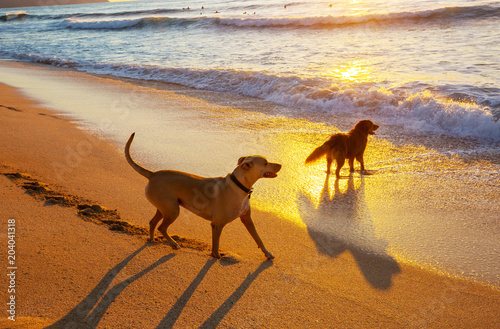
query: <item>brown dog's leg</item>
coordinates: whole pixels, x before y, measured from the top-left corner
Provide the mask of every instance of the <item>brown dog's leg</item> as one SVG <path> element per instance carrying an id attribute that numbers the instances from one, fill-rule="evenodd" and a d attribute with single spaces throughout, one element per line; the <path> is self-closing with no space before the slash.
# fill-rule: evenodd
<path id="1" fill-rule="evenodd" d="M 350 158 L 349 159 L 348 163 L 349 161 L 350 172 L 354 172 L 355 171 L 354 164 L 354 157 Z"/>
<path id="2" fill-rule="evenodd" d="M 361 167 L 361 171 L 363 172 L 365 171 L 364 162 L 363 154 L 359 154 L 361 155 L 356 156 L 357 161 L 360 163 Z"/>
<path id="3" fill-rule="evenodd" d="M 223 227 L 225 226 L 221 225 L 217 225 L 211 224 L 212 230 L 212 257 L 219 259 L 222 257 L 219 253 L 219 242 Z"/>
<path id="4" fill-rule="evenodd" d="M 336 178 L 340 178 L 340 171 L 343 166 L 345 162 L 345 157 L 341 156 L 338 156 L 336 160 L 337 164 L 336 173 Z"/>
<path id="5" fill-rule="evenodd" d="M 158 223 L 163 217 L 163 216 L 159 210 L 158 209 L 156 213 L 154 216 L 150 221 L 149 223 L 150 225 L 150 236 L 149 241 L 153 241 L 154 239 L 154 231 Z"/>
<path id="6" fill-rule="evenodd" d="M 242 222 L 245 226 L 257 244 L 259 248 L 263 251 L 267 259 L 274 259 L 274 255 L 267 250 L 264 245 L 260 237 L 257 232 L 253 222 L 251 218 L 250 209 L 243 215 L 240 218 Z"/>
<path id="7" fill-rule="evenodd" d="M 333 157 L 330 151 L 327 155 L 327 172 L 326 170 L 327 175 L 329 175 L 331 171 L 331 166 L 333 161 Z"/>

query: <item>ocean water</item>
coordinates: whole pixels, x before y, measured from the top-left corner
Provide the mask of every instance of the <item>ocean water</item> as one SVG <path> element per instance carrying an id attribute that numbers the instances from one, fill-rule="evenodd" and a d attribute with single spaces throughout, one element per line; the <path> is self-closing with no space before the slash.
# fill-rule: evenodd
<path id="1" fill-rule="evenodd" d="M 139 1 L 80 5 L 20 8 L 0 11 L 0 58 L 41 63 L 89 72 L 137 79 L 170 82 L 201 89 L 227 92 L 259 98 L 293 110 L 293 115 L 307 118 L 315 114 L 369 117 L 382 123 L 400 125 L 409 133 L 447 135 L 455 137 L 476 138 L 482 143 L 500 143 L 500 19 L 500 3 L 496 1 L 430 1 L 362 0 L 322 1 L 310 0 L 293 2 L 252 0 L 185 1 L 143 0 Z"/>

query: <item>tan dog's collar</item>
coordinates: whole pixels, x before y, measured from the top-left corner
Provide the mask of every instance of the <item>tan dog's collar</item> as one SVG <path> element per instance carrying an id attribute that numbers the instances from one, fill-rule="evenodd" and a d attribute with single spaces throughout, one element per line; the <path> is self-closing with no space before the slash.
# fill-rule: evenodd
<path id="1" fill-rule="evenodd" d="M 242 190 L 249 195 L 249 199 L 250 197 L 250 196 L 253 191 L 252 189 L 249 189 L 246 187 L 235 177 L 234 172 L 230 175 L 231 180 Z"/>

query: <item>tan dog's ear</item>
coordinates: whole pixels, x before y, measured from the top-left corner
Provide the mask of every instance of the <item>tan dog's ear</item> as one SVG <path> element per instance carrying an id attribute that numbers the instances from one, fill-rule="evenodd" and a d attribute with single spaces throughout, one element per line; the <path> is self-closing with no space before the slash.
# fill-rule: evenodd
<path id="1" fill-rule="evenodd" d="M 238 165 L 241 165 L 242 163 L 246 158 L 247 157 L 240 157 L 238 160 Z"/>
<path id="2" fill-rule="evenodd" d="M 251 161 L 247 162 L 246 162 L 241 165 L 241 168 L 245 170 L 247 170 L 253 167 L 253 162 Z"/>
<path id="3" fill-rule="evenodd" d="M 245 170 L 247 170 L 253 167 L 254 164 L 252 160 L 244 162 L 243 161 L 240 165 L 241 168 Z"/>

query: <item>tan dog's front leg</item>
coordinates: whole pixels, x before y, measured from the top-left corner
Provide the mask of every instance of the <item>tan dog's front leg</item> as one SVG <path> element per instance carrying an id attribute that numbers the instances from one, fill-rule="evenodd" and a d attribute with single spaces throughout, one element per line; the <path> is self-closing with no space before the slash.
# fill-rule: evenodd
<path id="1" fill-rule="evenodd" d="M 239 217 L 257 244 L 259 248 L 263 251 L 267 259 L 274 259 L 274 255 L 267 250 L 257 232 L 253 222 L 251 218 L 251 213 L 249 208 L 248 211 L 244 214 Z"/>
<path id="2" fill-rule="evenodd" d="M 224 226 L 222 226 L 211 224 L 212 230 L 212 257 L 219 259 L 222 257 L 219 253 L 219 242 L 222 231 L 222 230 Z"/>

